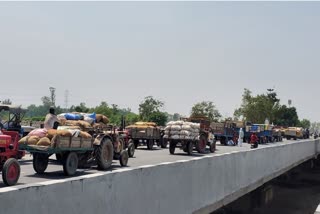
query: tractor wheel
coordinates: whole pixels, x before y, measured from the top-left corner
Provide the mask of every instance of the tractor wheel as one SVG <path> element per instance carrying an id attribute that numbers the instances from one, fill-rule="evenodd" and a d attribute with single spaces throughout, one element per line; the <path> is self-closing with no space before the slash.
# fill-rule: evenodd
<path id="1" fill-rule="evenodd" d="M 173 141 L 172 140 L 169 144 L 169 150 L 170 154 L 174 154 L 175 153 L 176 143 Z"/>
<path id="2" fill-rule="evenodd" d="M 153 149 L 154 141 L 153 139 L 149 139 L 147 142 L 147 146 L 148 150 L 152 150 Z"/>
<path id="3" fill-rule="evenodd" d="M 78 166 L 78 157 L 76 153 L 74 152 L 70 152 L 67 156 L 65 160 L 64 159 L 63 168 L 64 174 L 68 176 L 71 176 L 75 174 L 77 170 Z"/>
<path id="4" fill-rule="evenodd" d="M 16 184 L 20 176 L 20 171 L 21 171 L 19 162 L 15 159 L 13 158 L 9 158 L 4 164 L 2 171 L 2 177 L 3 181 L 7 186 L 11 186 Z"/>
<path id="5" fill-rule="evenodd" d="M 161 148 L 167 148 L 168 142 L 168 140 L 163 138 L 160 139 L 161 144 Z"/>
<path id="6" fill-rule="evenodd" d="M 188 142 L 187 143 L 186 147 L 187 153 L 188 155 L 192 155 L 193 151 L 193 143 L 194 142 L 190 141 Z"/>
<path id="7" fill-rule="evenodd" d="M 119 161 L 120 159 L 120 164 L 123 168 L 123 166 L 127 166 L 128 161 L 129 157 L 129 155 L 127 151 L 126 150 L 122 150 L 124 151 L 121 151 Z"/>
<path id="8" fill-rule="evenodd" d="M 128 153 L 129 157 L 133 157 L 135 152 L 135 146 L 132 139 L 131 138 L 128 142 Z"/>
<path id="9" fill-rule="evenodd" d="M 104 138 L 101 142 L 99 146 L 97 147 L 95 152 L 98 168 L 102 170 L 105 170 L 111 167 L 112 162 L 114 153 L 113 145 L 110 139 L 108 138 Z"/>
<path id="10" fill-rule="evenodd" d="M 215 152 L 216 148 L 216 142 L 214 141 L 211 143 L 210 143 L 209 147 L 210 145 L 210 152 L 213 153 Z"/>
<path id="11" fill-rule="evenodd" d="M 36 172 L 36 173 L 41 174 L 43 174 L 45 171 L 48 165 L 49 158 L 47 154 L 38 153 L 34 153 L 33 156 L 33 167 Z"/>
<path id="12" fill-rule="evenodd" d="M 200 135 L 200 138 L 196 145 L 196 150 L 197 148 L 198 153 L 204 153 L 206 149 L 207 139 L 208 138 L 204 135 Z"/>

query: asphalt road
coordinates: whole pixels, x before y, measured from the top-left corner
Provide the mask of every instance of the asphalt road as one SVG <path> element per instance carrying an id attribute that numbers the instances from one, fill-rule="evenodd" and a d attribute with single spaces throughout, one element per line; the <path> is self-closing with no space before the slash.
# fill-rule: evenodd
<path id="1" fill-rule="evenodd" d="M 250 150 L 250 144 L 244 143 L 242 147 L 232 146 L 223 146 L 217 141 L 217 151 L 213 153 L 200 154 L 195 151 L 191 157 L 178 148 L 176 148 L 175 155 L 169 155 L 169 148 L 163 149 L 159 148 L 155 146 L 153 150 L 147 150 L 147 147 L 141 146 L 136 149 L 134 157 L 129 159 L 128 166 L 126 167 L 132 168 L 146 165 L 150 165 L 159 164 L 165 162 L 173 162 L 181 160 L 186 160 L 207 155 L 214 156 L 214 155 L 228 153 L 234 151 L 239 151 Z M 54 155 L 50 157 L 49 163 L 48 167 L 46 171 L 43 175 L 39 175 L 34 172 L 32 161 L 32 157 L 29 153 L 24 158 L 19 161 L 21 165 L 21 173 L 20 178 L 17 185 L 31 184 L 55 179 L 64 179 L 68 177 L 63 174 L 63 170 L 62 166 L 56 161 Z M 83 175 L 96 173 L 99 172 L 96 167 L 92 167 L 88 169 L 78 169 L 76 174 L 74 177 Z M 119 161 L 114 160 L 112 168 L 108 170 L 115 171 L 121 167 Z M 265 145 L 259 145 L 259 147 L 267 147 L 275 144 L 273 143 Z M 0 180 L 0 188 L 6 187 Z M 285 141 L 281 143 L 291 143 L 285 140 Z"/>

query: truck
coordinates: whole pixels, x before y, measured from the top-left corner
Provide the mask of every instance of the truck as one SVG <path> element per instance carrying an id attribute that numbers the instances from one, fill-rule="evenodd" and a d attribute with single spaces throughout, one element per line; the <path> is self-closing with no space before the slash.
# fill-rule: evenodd
<path id="1" fill-rule="evenodd" d="M 189 155 L 192 155 L 194 149 L 199 153 L 205 153 L 207 144 L 211 153 L 215 152 L 216 148 L 216 141 L 210 127 L 210 123 L 208 119 L 204 117 L 191 117 L 189 118 L 183 118 L 179 121 L 171 122 L 172 125 L 168 125 L 165 129 L 164 141 L 169 143 L 169 150 L 170 154 L 175 154 L 175 148 L 179 148 L 185 152 Z M 183 131 L 191 132 L 191 130 L 183 130 L 184 125 L 186 127 L 190 126 L 197 127 L 192 130 L 197 130 L 197 132 L 193 132 L 195 135 L 188 135 L 184 136 L 179 134 L 180 137 L 175 137 L 179 135 L 170 134 L 170 132 L 178 132 L 176 131 L 172 131 L 171 126 L 181 127 L 180 132 Z"/>

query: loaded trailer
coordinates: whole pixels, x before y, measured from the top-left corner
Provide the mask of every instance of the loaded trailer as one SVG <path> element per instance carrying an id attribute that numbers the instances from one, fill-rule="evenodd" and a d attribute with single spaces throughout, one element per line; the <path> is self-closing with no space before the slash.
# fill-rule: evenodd
<path id="1" fill-rule="evenodd" d="M 185 152 L 189 155 L 192 155 L 194 148 L 199 153 L 205 153 L 207 144 L 209 146 L 210 152 L 215 152 L 216 148 L 216 142 L 214 136 L 210 130 L 210 123 L 206 120 L 202 118 L 198 118 L 192 117 L 194 118 L 184 118 L 184 121 L 175 121 L 169 122 L 165 130 L 164 141 L 169 143 L 169 150 L 170 154 L 175 154 L 175 148 L 179 148 Z M 191 121 L 198 121 L 198 123 L 190 122 Z"/>
<path id="2" fill-rule="evenodd" d="M 154 144 L 157 144 L 157 146 L 161 146 L 161 148 L 165 148 L 167 147 L 167 143 L 163 140 L 164 132 L 160 127 L 155 124 L 157 123 L 149 122 L 138 122 L 133 125 L 127 126 L 126 128 L 126 132 L 128 141 L 127 145 L 132 145 L 132 144 L 137 148 L 141 145 L 146 145 L 149 150 L 153 149 Z"/>
<path id="3" fill-rule="evenodd" d="M 118 154 L 121 166 L 126 166 L 128 161 L 128 154 L 126 150 L 122 150 L 119 155 L 114 148 L 115 143 L 114 138 L 110 135 L 101 133 L 92 138 L 88 138 L 67 136 L 61 136 L 57 135 L 53 137 L 51 146 L 30 145 L 26 144 L 20 144 L 20 149 L 30 152 L 33 156 L 33 167 L 37 174 L 43 174 L 47 168 L 49 161 L 49 157 L 55 154 L 59 163 L 63 166 L 64 175 L 71 176 L 76 173 L 78 167 L 85 167 L 93 165 L 97 165 L 98 169 L 105 170 L 111 167 L 115 155 Z"/>

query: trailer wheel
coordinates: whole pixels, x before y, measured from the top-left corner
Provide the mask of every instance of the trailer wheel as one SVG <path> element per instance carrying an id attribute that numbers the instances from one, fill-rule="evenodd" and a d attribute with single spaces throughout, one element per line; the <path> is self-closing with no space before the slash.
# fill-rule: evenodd
<path id="1" fill-rule="evenodd" d="M 98 147 L 96 147 L 96 151 L 95 152 L 98 168 L 104 170 L 108 169 L 111 166 L 113 158 L 114 151 L 113 150 L 113 145 L 110 139 L 108 138 L 104 138 Z"/>
<path id="2" fill-rule="evenodd" d="M 129 157 L 133 157 L 135 152 L 135 146 L 132 139 L 131 138 L 128 142 L 128 153 Z"/>
<path id="3" fill-rule="evenodd" d="M 175 153 L 176 143 L 174 141 L 170 141 L 169 146 L 169 150 L 170 154 L 174 154 Z"/>
<path id="4" fill-rule="evenodd" d="M 128 161 L 129 157 L 129 155 L 127 151 L 126 150 L 122 150 L 124 151 L 121 151 L 119 161 L 120 159 L 120 165 L 123 166 L 127 166 Z"/>
<path id="5" fill-rule="evenodd" d="M 15 159 L 13 158 L 9 158 L 4 164 L 2 171 L 2 177 L 3 181 L 7 186 L 11 186 L 16 184 L 20 176 L 20 173 L 21 171 L 19 162 Z"/>
<path id="6" fill-rule="evenodd" d="M 207 137 L 204 135 L 200 135 L 200 139 L 199 140 L 196 144 L 196 148 L 199 154 L 200 153 L 204 153 L 206 148 L 207 141 Z"/>
<path id="7" fill-rule="evenodd" d="M 192 155 L 193 151 L 193 143 L 194 142 L 190 141 L 188 143 L 187 141 L 186 150 L 186 151 L 188 155 Z"/>
<path id="8" fill-rule="evenodd" d="M 63 168 L 64 174 L 68 176 L 71 176 L 75 174 L 78 167 L 78 157 L 76 153 L 74 152 L 70 152 L 67 156 L 65 160 L 64 159 Z"/>
<path id="9" fill-rule="evenodd" d="M 163 138 L 162 136 L 160 139 L 160 144 L 161 148 L 167 148 L 168 142 L 168 140 Z"/>
<path id="10" fill-rule="evenodd" d="M 214 141 L 210 143 L 210 152 L 213 153 L 215 152 L 216 148 L 216 142 Z"/>
<path id="11" fill-rule="evenodd" d="M 48 165 L 49 158 L 47 154 L 38 153 L 34 153 L 33 156 L 33 167 L 36 172 L 36 173 L 41 174 L 43 174 L 45 171 Z"/>
<path id="12" fill-rule="evenodd" d="M 153 149 L 154 141 L 153 139 L 149 139 L 147 142 L 147 146 L 148 150 L 152 150 Z"/>

